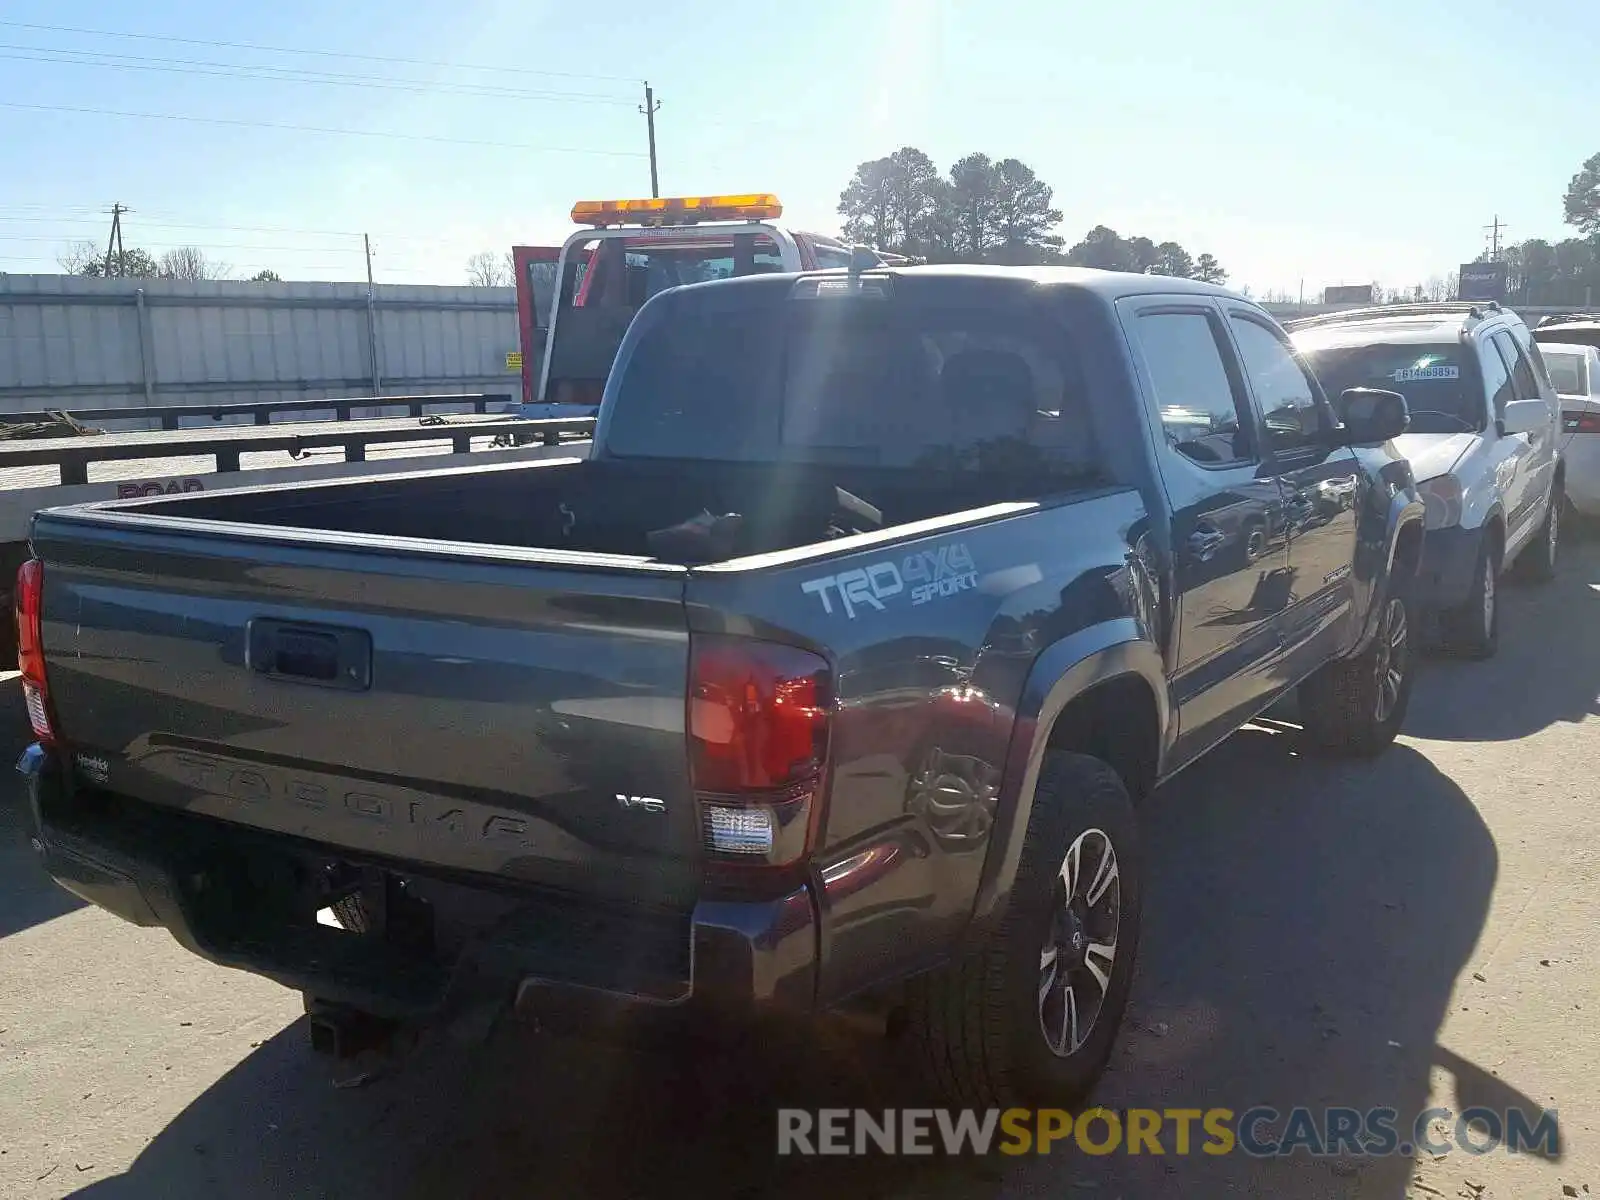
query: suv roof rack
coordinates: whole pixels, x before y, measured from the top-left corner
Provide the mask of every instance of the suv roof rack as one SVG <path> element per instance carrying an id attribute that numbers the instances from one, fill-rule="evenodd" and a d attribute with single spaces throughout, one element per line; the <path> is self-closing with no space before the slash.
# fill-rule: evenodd
<path id="1" fill-rule="evenodd" d="M 1463 314 L 1472 319 L 1481 319 L 1489 313 L 1499 313 L 1505 311 L 1497 301 L 1462 302 L 1408 303 L 1374 306 L 1343 310 L 1297 319 L 1286 323 L 1285 328 L 1292 331 L 1324 325 L 1375 319 L 1392 316 L 1410 316 Z"/>
<path id="2" fill-rule="evenodd" d="M 1572 312 L 1573 313 L 1551 314 L 1540 319 L 1536 328 L 1559 324 L 1587 322 L 1600 322 L 1600 316 L 1588 313 Z"/>

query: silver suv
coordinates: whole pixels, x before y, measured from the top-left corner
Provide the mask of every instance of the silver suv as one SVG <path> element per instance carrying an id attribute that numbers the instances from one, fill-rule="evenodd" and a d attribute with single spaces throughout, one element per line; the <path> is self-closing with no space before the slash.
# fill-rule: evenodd
<path id="1" fill-rule="evenodd" d="M 1393 443 L 1408 458 L 1427 512 L 1422 568 L 1417 581 L 1420 606 L 1436 615 L 1445 639 L 1474 657 L 1489 657 L 1497 649 L 1499 626 L 1498 579 L 1512 562 L 1534 579 L 1550 579 L 1556 566 L 1564 473 L 1560 452 L 1560 402 L 1536 342 L 1520 317 L 1496 304 L 1394 305 L 1329 314 L 1290 323 L 1294 341 L 1331 396 L 1360 385 L 1404 393 L 1412 416 L 1409 431 Z"/>

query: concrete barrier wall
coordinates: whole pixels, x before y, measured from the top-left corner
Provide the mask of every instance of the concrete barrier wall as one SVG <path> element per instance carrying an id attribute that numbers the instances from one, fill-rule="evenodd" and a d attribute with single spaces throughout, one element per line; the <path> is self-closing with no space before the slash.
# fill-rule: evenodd
<path id="1" fill-rule="evenodd" d="M 506 367 L 506 353 L 520 349 L 514 288 L 379 285 L 370 305 L 364 284 L 102 279 L 53 275 L 0 275 L 0 414 L 49 408 L 126 406 L 134 417 L 144 405 L 458 392 L 520 392 L 520 372 Z"/>

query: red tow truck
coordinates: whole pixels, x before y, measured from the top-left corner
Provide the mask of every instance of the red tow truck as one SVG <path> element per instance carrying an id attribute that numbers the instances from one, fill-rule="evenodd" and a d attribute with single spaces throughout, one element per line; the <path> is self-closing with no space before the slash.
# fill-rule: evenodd
<path id="1" fill-rule="evenodd" d="M 784 209 L 776 196 L 766 193 L 578 202 L 570 212 L 573 222 L 583 227 L 560 246 L 514 246 L 522 355 L 523 414 L 531 416 L 586 416 L 597 408 L 609 368 L 633 315 L 653 295 L 668 288 L 710 280 L 764 273 L 850 267 L 853 255 L 870 255 L 869 266 L 901 261 L 898 256 L 856 248 L 827 235 L 787 229 L 775 224 Z"/>

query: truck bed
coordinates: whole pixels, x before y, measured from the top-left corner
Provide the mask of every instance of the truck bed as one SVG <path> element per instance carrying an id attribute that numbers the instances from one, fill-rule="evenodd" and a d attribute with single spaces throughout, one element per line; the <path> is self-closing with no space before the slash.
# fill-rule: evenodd
<path id="1" fill-rule="evenodd" d="M 118 510 L 232 525 L 313 531 L 320 536 L 350 534 L 612 555 L 682 565 L 795 549 L 844 533 L 870 532 L 1026 497 L 1027 481 L 999 482 L 992 476 L 817 464 L 748 464 L 699 461 L 595 459 L 539 461 L 402 476 L 188 494 L 120 504 Z M 686 553 L 652 535 L 706 513 L 739 516 L 734 532 L 711 548 Z M 881 515 L 881 522 L 850 505 L 844 495 L 862 500 Z"/>

